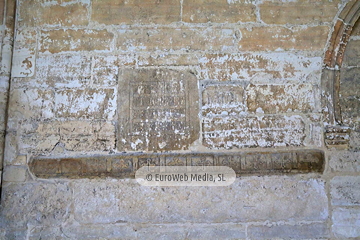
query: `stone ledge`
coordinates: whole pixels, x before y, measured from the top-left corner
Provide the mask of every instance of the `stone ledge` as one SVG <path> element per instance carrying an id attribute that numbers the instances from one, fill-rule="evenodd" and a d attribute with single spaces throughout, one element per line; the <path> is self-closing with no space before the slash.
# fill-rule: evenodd
<path id="1" fill-rule="evenodd" d="M 322 173 L 324 169 L 324 155 L 323 151 L 317 150 L 299 150 L 297 151 L 267 152 L 249 152 L 227 153 L 133 153 L 104 156 L 84 156 L 76 158 L 62 157 L 57 158 L 41 157 L 32 158 L 29 167 L 31 171 L 36 177 L 43 178 L 102 178 L 106 177 L 121 178 L 134 178 L 136 170 L 143 166 L 228 166 L 234 169 L 237 175 L 251 175 L 255 174 L 260 175 L 309 173 L 314 172 Z"/>

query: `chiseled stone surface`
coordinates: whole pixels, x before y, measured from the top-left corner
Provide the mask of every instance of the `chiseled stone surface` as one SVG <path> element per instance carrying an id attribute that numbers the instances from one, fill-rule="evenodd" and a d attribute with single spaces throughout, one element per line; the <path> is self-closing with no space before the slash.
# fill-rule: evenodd
<path id="1" fill-rule="evenodd" d="M 78 120 L 81 119 L 92 119 L 113 120 L 115 115 L 116 107 L 116 100 L 117 94 L 116 89 L 110 88 L 103 89 L 99 88 L 88 88 L 86 89 L 75 89 L 77 90 L 69 89 L 59 90 L 55 92 L 55 116 L 59 118 L 74 119 Z"/>
<path id="2" fill-rule="evenodd" d="M 277 85 L 268 85 L 270 84 L 256 85 L 250 84 L 247 88 L 247 104 L 249 112 L 263 112 L 269 114 L 277 113 L 298 112 L 310 112 L 314 111 L 316 98 L 314 91 L 313 86 L 307 84 Z M 297 98 L 293 98 L 295 93 Z"/>
<path id="3" fill-rule="evenodd" d="M 3 186 L 1 214 L 1 224 L 7 228 L 17 228 L 15 229 L 25 228 L 29 224 L 36 226 L 45 225 L 59 225 L 69 218 L 72 201 L 71 202 L 72 192 L 67 182 L 50 183 L 38 182 L 28 182 L 26 183 L 19 183 Z"/>
<path id="4" fill-rule="evenodd" d="M 202 116 L 207 117 L 220 116 L 224 114 L 233 115 L 237 115 L 246 110 L 245 98 L 245 94 L 244 87 L 238 84 L 231 84 L 231 83 L 219 85 L 217 84 L 207 84 L 203 83 L 202 100 Z"/>
<path id="5" fill-rule="evenodd" d="M 5 182 L 24 182 L 26 179 L 27 172 L 27 168 L 23 166 L 7 166 L 4 168 L 3 179 L 1 179 Z"/>
<path id="6" fill-rule="evenodd" d="M 330 183 L 331 185 L 331 201 L 333 205 L 340 206 L 359 206 L 360 204 L 360 176 L 337 176 L 332 179 Z"/>
<path id="7" fill-rule="evenodd" d="M 148 68 L 142 69 L 120 69 L 119 74 L 118 117 L 119 115 L 118 128 L 118 151 L 145 151 L 186 150 L 190 144 L 194 142 L 198 137 L 199 133 L 198 106 L 198 89 L 196 77 L 192 74 L 191 70 L 182 70 L 158 68 L 154 69 Z"/>
<path id="8" fill-rule="evenodd" d="M 317 84 L 321 68 L 321 58 L 317 56 L 307 56 L 299 53 L 287 52 L 269 52 L 255 53 L 249 52 L 247 53 L 206 54 L 198 60 L 200 61 L 199 79 L 217 80 L 221 81 L 238 80 L 249 81 L 250 79 L 252 83 L 273 83 L 271 84 L 291 82 L 296 83 L 303 82 Z"/>
<path id="9" fill-rule="evenodd" d="M 337 152 L 330 152 L 329 157 L 329 165 L 332 172 L 360 172 L 360 152 L 344 151 L 341 151 Z"/>
<path id="10" fill-rule="evenodd" d="M 264 147 L 287 146 L 301 146 L 304 144 L 305 132 L 305 124 L 303 120 L 300 116 L 270 116 L 246 117 L 228 116 L 224 116 L 211 118 L 203 120 L 203 144 L 210 149 L 226 149 L 250 147 Z"/>
<path id="11" fill-rule="evenodd" d="M 73 182 L 74 196 L 74 217 L 80 224 L 99 223 L 131 222 L 138 223 L 163 223 L 196 222 L 203 223 L 222 222 L 271 221 L 279 221 L 289 219 L 296 221 L 319 221 L 327 219 L 328 215 L 327 198 L 325 192 L 324 182 L 319 179 L 313 179 L 303 180 L 297 177 L 275 176 L 271 177 L 247 177 L 238 179 L 231 185 L 227 187 L 200 187 L 196 189 L 189 187 L 147 187 L 141 186 L 133 180 L 78 180 Z"/>
<path id="12" fill-rule="evenodd" d="M 135 28 L 127 30 L 120 29 L 118 32 L 117 41 L 117 48 L 122 51 L 127 52 L 144 52 L 151 51 L 149 52 L 160 51 L 164 52 L 183 51 L 208 51 L 235 50 L 235 33 L 233 29 L 229 28 L 189 28 L 185 27 L 181 28 L 163 28 Z"/>
<path id="13" fill-rule="evenodd" d="M 337 239 L 352 238 L 356 239 L 360 237 L 360 209 L 358 208 L 349 208 L 339 207 L 341 208 L 336 208 L 333 210 L 332 217 L 332 231 L 334 235 Z"/>
<path id="14" fill-rule="evenodd" d="M 26 120 L 35 119 L 33 120 L 40 119 L 50 119 L 54 117 L 54 93 L 52 90 L 38 89 L 15 89 L 10 92 L 10 99 L 9 105 L 10 109 L 12 109 L 9 113 L 9 117 L 15 119 L 28 119 Z"/>
<path id="15" fill-rule="evenodd" d="M 52 121 L 40 122 L 23 126 L 21 141 L 17 144 L 24 150 L 29 151 L 36 155 L 49 154 L 58 146 L 68 151 L 109 151 L 115 148 L 115 126 L 110 122 L 100 120 L 86 121 L 75 120 L 73 121 Z"/>

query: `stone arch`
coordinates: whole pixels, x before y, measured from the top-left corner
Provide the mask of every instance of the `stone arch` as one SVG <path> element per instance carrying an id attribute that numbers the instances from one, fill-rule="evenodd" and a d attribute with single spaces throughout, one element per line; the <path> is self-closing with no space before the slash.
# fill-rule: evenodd
<path id="1" fill-rule="evenodd" d="M 360 17 L 360 1 L 356 0 L 351 0 L 345 6 L 337 18 L 329 41 L 327 50 L 324 57 L 321 86 L 322 92 L 322 106 L 325 118 L 326 129 L 325 132 L 325 142 L 327 146 L 347 146 L 350 129 L 343 125 L 340 102 L 340 71 L 343 61 L 345 51 L 355 24 Z"/>
<path id="2" fill-rule="evenodd" d="M 323 106 L 327 116 L 327 123 L 334 125 L 341 125 L 342 121 L 341 113 L 339 103 L 339 97 L 340 77 L 339 72 L 343 59 L 346 47 L 353 28 L 360 15 L 360 1 L 356 0 L 352 0 L 347 4 L 339 15 L 334 27 L 333 30 L 324 59 L 324 68 L 322 73 L 323 93 Z"/>

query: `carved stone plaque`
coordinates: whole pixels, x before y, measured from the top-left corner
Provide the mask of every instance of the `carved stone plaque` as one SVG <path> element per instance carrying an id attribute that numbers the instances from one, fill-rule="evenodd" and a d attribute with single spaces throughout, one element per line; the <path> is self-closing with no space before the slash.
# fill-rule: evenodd
<path id="1" fill-rule="evenodd" d="M 187 149 L 190 144 L 198 138 L 199 132 L 199 125 L 198 114 L 199 110 L 197 78 L 188 70 L 176 70 L 156 68 L 143 68 L 139 69 L 120 69 L 119 73 L 118 110 L 118 142 L 117 146 L 119 151 L 156 151 L 183 150 Z"/>
<path id="2" fill-rule="evenodd" d="M 72 158 L 53 158 L 39 157 L 32 159 L 29 165 L 31 170 L 35 176 L 42 178 L 86 178 L 103 177 L 126 178 L 134 178 L 136 170 L 144 166 L 224 166 L 231 167 L 238 176 L 243 175 L 255 174 L 259 175 L 266 174 L 287 174 L 317 172 L 322 172 L 324 168 L 324 153 L 319 150 L 308 150 L 276 152 L 260 152 L 216 153 L 143 153 L 122 154 L 109 156 L 99 156 Z"/>

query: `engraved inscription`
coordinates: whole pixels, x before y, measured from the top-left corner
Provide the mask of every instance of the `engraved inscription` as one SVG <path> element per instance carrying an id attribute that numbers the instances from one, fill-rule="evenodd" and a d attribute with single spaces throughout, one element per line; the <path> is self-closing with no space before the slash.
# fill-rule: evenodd
<path id="1" fill-rule="evenodd" d="M 214 157 L 212 156 L 208 156 L 204 155 L 206 156 L 193 156 L 191 159 L 191 166 L 214 166 Z"/>
<path id="2" fill-rule="evenodd" d="M 246 111 L 246 107 L 244 101 L 244 88 L 239 85 L 206 85 L 202 93 L 202 113 L 203 117 L 212 117 L 217 115 L 221 115 L 225 113 L 228 114 L 238 114 L 242 111 Z"/>
<path id="3" fill-rule="evenodd" d="M 186 157 L 174 156 L 169 156 L 167 157 L 166 158 L 166 162 L 165 160 L 166 166 L 185 166 L 187 165 L 187 161 Z"/>
<path id="4" fill-rule="evenodd" d="M 276 152 L 226 153 L 186 153 L 182 154 L 166 153 L 156 153 L 146 154 L 142 153 L 126 154 L 107 156 L 72 158 L 62 158 L 56 159 L 40 157 L 32 159 L 29 166 L 34 175 L 41 178 L 84 178 L 103 177 L 126 178 L 134 178 L 136 170 L 144 166 L 227 166 L 233 168 L 237 175 L 258 174 L 274 174 L 297 173 L 322 172 L 324 168 L 324 152 L 317 150 L 304 150 L 302 151 Z"/>
<path id="5" fill-rule="evenodd" d="M 144 151 L 181 150 L 185 149 L 194 141 L 198 138 L 199 128 L 198 114 L 197 81 L 196 77 L 188 71 L 184 71 L 165 69 L 121 69 L 119 76 L 119 136 L 118 149 L 121 151 Z"/>

